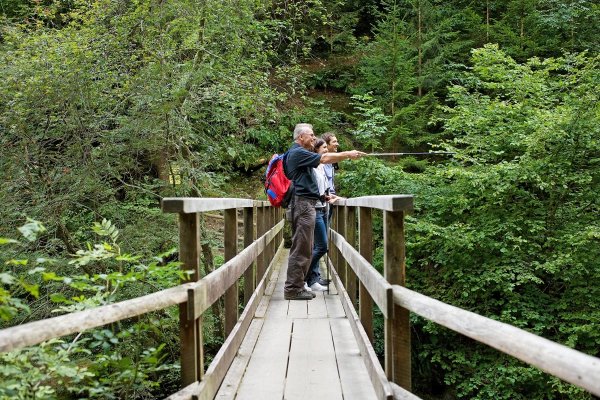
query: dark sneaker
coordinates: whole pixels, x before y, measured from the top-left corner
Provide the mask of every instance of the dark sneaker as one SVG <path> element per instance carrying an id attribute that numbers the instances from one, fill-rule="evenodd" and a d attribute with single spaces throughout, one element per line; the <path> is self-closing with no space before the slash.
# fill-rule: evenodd
<path id="1" fill-rule="evenodd" d="M 330 280 L 328 279 L 324 279 L 322 278 L 317 281 L 321 286 L 328 286 L 330 284 Z"/>
<path id="2" fill-rule="evenodd" d="M 284 294 L 284 299 L 287 300 L 312 300 L 316 295 L 313 294 L 303 289 L 298 292 L 299 293 L 293 294 Z"/>

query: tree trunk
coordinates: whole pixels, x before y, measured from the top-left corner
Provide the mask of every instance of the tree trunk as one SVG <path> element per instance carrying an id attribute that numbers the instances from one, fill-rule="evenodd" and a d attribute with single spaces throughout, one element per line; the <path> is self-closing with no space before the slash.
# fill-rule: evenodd
<path id="1" fill-rule="evenodd" d="M 486 3 L 486 42 L 489 43 L 489 38 L 490 20 L 490 9 L 489 0 L 487 0 Z"/>
<path id="2" fill-rule="evenodd" d="M 417 3 L 418 11 L 418 96 L 422 98 L 422 17 L 421 6 L 420 2 Z"/>

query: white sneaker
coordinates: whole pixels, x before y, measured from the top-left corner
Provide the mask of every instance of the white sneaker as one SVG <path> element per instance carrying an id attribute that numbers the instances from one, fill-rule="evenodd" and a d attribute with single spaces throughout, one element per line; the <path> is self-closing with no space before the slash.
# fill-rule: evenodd
<path id="1" fill-rule="evenodd" d="M 308 286 L 306 282 L 304 282 L 304 289 L 309 292 L 312 292 L 312 289 L 309 287 Z"/>
<path id="2" fill-rule="evenodd" d="M 309 287 L 314 291 L 325 291 L 329 289 L 325 286 L 321 285 L 317 282 L 315 282 Z"/>

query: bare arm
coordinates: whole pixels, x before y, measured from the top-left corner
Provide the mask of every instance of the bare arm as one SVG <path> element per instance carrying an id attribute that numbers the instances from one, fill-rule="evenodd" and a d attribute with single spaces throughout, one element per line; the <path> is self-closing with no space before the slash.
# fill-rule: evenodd
<path id="1" fill-rule="evenodd" d="M 326 164 L 334 163 L 350 159 L 357 159 L 367 154 L 357 150 L 351 150 L 337 153 L 326 153 L 321 156 L 321 163 Z"/>

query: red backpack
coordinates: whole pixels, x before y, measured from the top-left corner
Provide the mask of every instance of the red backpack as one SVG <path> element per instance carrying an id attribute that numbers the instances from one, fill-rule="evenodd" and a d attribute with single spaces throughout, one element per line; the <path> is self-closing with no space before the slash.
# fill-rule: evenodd
<path id="1" fill-rule="evenodd" d="M 289 180 L 285 174 L 283 165 L 284 160 L 288 153 L 287 152 L 280 155 L 274 154 L 268 165 L 265 175 L 265 192 L 272 206 L 277 207 L 282 207 L 286 208 L 289 204 L 294 192 L 293 183 Z"/>

